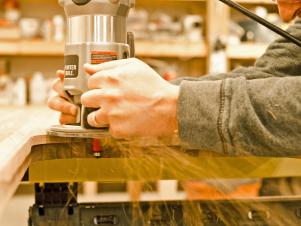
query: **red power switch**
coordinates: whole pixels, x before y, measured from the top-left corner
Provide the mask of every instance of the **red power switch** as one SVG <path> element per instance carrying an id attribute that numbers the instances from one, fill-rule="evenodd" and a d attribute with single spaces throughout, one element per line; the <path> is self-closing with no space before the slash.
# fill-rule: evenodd
<path id="1" fill-rule="evenodd" d="M 98 158 L 99 157 L 101 157 L 102 150 L 101 143 L 99 139 L 92 139 L 92 151 L 94 156 Z"/>

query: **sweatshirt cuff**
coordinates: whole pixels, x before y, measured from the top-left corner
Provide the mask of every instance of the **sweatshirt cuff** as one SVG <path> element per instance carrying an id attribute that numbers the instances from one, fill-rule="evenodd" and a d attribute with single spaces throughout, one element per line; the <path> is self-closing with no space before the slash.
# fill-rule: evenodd
<path id="1" fill-rule="evenodd" d="M 224 154 L 224 146 L 221 132 L 222 130 L 220 122 L 222 121 L 221 117 L 223 109 L 223 80 L 218 81 L 182 81 L 180 88 L 180 91 L 178 103 L 178 122 L 179 134 L 182 144 L 189 147 L 208 151 L 212 151 Z"/>

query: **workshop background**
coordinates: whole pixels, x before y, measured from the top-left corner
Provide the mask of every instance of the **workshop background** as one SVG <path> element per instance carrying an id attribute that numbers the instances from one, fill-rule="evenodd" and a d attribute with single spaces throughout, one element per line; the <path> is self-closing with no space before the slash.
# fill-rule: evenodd
<path id="1" fill-rule="evenodd" d="M 131 12 L 128 24 L 128 30 L 134 32 L 136 44 L 136 56 L 142 59 L 153 67 L 167 80 L 171 80 L 181 76 L 200 76 L 210 73 L 226 72 L 241 65 L 245 66 L 252 65 L 257 58 L 264 52 L 268 44 L 277 37 L 271 32 L 245 17 L 214 0 L 202 0 L 196 1 L 180 0 L 176 1 L 160 0 L 136 0 L 136 8 Z M 52 82 L 55 77 L 55 71 L 63 67 L 65 28 L 65 20 L 64 13 L 57 0 L 2 0 L 0 14 L 0 106 L 12 105 L 17 108 L 26 106 L 30 107 L 37 105 L 45 107 L 50 91 Z M 109 184 L 85 183 L 81 185 L 80 200 L 87 201 L 110 201 L 114 200 L 124 201 L 128 200 L 127 190 L 132 186 L 140 186 L 143 200 L 166 200 L 190 198 L 210 198 L 210 194 L 220 195 L 214 189 L 214 183 L 196 182 L 161 181 L 145 184 L 131 184 L 121 183 Z M 28 208 L 34 201 L 32 185 L 22 184 L 8 206 L 1 222 L 5 222 L 5 226 L 26 225 Z M 236 0 L 241 4 L 267 20 L 285 29 L 289 25 L 282 23 L 278 15 L 276 4 L 269 0 Z M 242 184 L 237 181 L 231 180 L 225 182 L 233 185 L 233 189 L 227 194 L 229 197 L 242 196 L 250 197 L 259 195 L 259 191 L 262 184 L 260 179 L 244 181 L 244 187 L 234 184 Z"/>

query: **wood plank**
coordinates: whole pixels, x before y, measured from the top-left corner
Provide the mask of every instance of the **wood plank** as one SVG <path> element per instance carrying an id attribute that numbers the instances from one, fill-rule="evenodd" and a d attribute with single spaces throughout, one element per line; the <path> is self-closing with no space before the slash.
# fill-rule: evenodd
<path id="1" fill-rule="evenodd" d="M 57 114 L 50 110 L 45 107 L 33 107 L 17 108 L 9 107 L 7 108 L 1 108 L 0 111 L 1 118 L 0 123 L 0 169 L 1 181 L 5 181 L 11 179 L 11 171 L 15 172 L 27 156 L 29 155 L 31 146 L 32 146 L 41 142 L 46 142 L 47 137 L 42 135 L 46 135 L 46 131 L 49 126 L 54 124 L 57 120 Z M 35 139 L 31 138 L 35 137 Z"/>
<path id="2" fill-rule="evenodd" d="M 48 142 L 46 134 L 46 129 L 57 120 L 57 114 L 44 107 L 1 107 L 0 110 L 0 173 L 0 215 L 6 203 L 14 193 L 30 163 L 29 159 L 29 155 L 32 146 L 40 143 L 44 143 Z"/>

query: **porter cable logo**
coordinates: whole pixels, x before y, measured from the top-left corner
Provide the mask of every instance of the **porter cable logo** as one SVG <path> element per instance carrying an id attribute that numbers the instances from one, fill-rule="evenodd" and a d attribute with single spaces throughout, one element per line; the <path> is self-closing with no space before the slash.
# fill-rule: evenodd
<path id="1" fill-rule="evenodd" d="M 76 55 L 68 55 L 66 56 L 65 57 L 65 68 L 64 66 L 65 76 L 67 78 L 74 78 L 78 77 L 78 71 L 79 57 Z"/>
<path id="2" fill-rule="evenodd" d="M 91 54 L 91 64 L 100 64 L 102 63 L 111 61 L 116 60 L 118 59 L 118 55 L 117 52 L 105 51 L 92 51 Z"/>
<path id="3" fill-rule="evenodd" d="M 68 76 L 73 77 L 74 76 L 74 72 L 77 71 L 77 65 L 65 65 L 65 76 Z"/>

